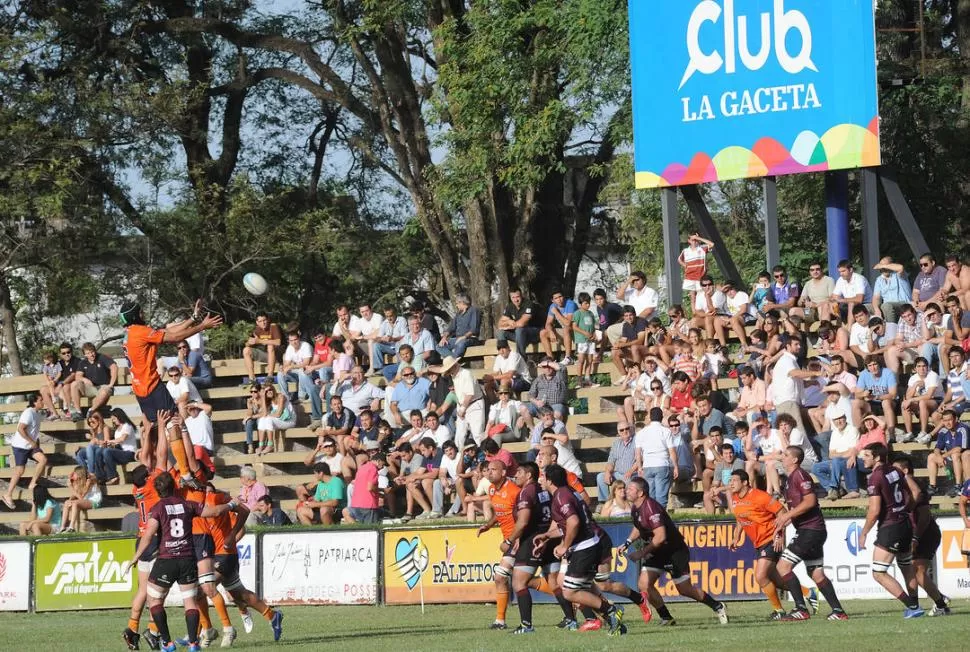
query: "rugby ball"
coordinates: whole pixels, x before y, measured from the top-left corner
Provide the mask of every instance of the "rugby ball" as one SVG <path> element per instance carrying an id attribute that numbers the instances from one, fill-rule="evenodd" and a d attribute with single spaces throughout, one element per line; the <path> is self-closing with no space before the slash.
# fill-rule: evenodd
<path id="1" fill-rule="evenodd" d="M 266 293 L 268 285 L 265 279 L 259 273 L 251 272 L 244 275 L 243 280 L 243 284 L 246 290 L 251 294 L 255 296 L 260 296 Z"/>

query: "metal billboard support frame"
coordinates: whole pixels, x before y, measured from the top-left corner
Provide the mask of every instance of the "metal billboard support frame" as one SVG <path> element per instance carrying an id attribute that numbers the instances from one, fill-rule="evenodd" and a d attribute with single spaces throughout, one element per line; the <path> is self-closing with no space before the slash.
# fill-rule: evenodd
<path id="1" fill-rule="evenodd" d="M 662 225 L 664 249 L 664 271 L 667 283 L 667 291 L 668 305 L 673 305 L 681 303 L 683 294 L 682 277 L 678 261 L 680 250 L 680 236 L 677 206 L 677 189 L 668 187 L 662 189 Z"/>

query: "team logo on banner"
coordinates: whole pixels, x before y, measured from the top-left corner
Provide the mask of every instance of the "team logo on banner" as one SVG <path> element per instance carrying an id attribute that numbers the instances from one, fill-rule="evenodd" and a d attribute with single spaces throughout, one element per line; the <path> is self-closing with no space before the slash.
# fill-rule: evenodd
<path id="1" fill-rule="evenodd" d="M 405 538 L 400 538 L 395 547 L 395 562 L 394 567 L 404 581 L 409 590 L 413 590 L 416 585 L 420 582 L 422 575 L 428 567 L 429 561 L 429 553 L 427 548 L 422 542 L 418 535 L 409 540 Z"/>

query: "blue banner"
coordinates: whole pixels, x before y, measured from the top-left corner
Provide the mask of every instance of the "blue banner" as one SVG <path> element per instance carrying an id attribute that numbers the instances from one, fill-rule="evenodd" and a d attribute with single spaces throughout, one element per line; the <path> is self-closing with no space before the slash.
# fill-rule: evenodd
<path id="1" fill-rule="evenodd" d="M 873 0 L 629 0 L 634 123 L 636 187 L 647 188 L 878 165 L 880 160 Z"/>
<path id="2" fill-rule="evenodd" d="M 756 551 L 746 536 L 743 545 L 733 552 L 729 547 L 735 525 L 735 520 L 698 523 L 678 523 L 678 527 L 685 539 L 690 552 L 691 583 L 720 600 L 757 600 L 766 599 L 755 578 Z M 680 597 L 671 579 L 664 574 L 658 583 L 658 590 L 667 602 L 686 600 Z"/>

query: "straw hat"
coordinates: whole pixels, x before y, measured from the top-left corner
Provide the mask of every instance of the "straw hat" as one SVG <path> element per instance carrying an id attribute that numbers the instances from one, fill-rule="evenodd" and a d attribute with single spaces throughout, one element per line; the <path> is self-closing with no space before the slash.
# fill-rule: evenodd
<path id="1" fill-rule="evenodd" d="M 450 369 L 459 364 L 461 358 L 456 358 L 453 356 L 446 356 L 440 366 L 428 366 L 429 370 L 442 375 L 446 374 Z"/>

